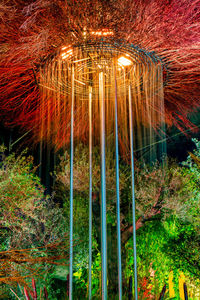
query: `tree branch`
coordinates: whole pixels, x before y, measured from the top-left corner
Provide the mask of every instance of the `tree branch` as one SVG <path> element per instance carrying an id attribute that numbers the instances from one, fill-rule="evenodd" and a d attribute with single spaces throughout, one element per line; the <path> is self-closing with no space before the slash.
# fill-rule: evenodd
<path id="1" fill-rule="evenodd" d="M 146 221 L 148 221 L 152 220 L 153 217 L 161 213 L 162 209 L 162 204 L 164 188 L 162 187 L 160 187 L 157 194 L 155 203 L 151 209 L 145 213 L 145 215 L 139 218 L 136 223 L 136 230 L 137 230 L 143 226 Z M 126 243 L 133 233 L 133 225 L 126 227 L 122 232 L 122 243 Z"/>

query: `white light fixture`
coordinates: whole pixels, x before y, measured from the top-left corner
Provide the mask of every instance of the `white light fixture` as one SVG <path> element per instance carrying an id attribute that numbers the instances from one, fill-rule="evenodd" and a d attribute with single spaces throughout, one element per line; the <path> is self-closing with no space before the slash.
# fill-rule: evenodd
<path id="1" fill-rule="evenodd" d="M 73 50 L 74 49 L 70 48 L 68 50 L 62 53 L 61 54 L 62 59 L 64 59 L 68 58 L 73 55 Z M 67 47 L 63 47 L 62 50 L 65 50 L 66 48 Z"/>
<path id="2" fill-rule="evenodd" d="M 113 36 L 114 34 L 115 33 L 111 30 L 107 29 L 101 29 L 103 30 L 91 31 L 90 30 L 90 34 L 96 36 Z"/>
<path id="3" fill-rule="evenodd" d="M 124 56 L 122 56 L 118 58 L 118 64 L 123 67 L 130 66 L 133 62 L 131 60 Z"/>

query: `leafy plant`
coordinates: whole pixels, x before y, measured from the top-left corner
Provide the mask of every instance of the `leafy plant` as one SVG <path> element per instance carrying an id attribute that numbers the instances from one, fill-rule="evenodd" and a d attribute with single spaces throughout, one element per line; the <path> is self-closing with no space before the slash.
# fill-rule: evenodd
<path id="1" fill-rule="evenodd" d="M 164 219 L 172 213 L 186 220 L 188 210 L 195 210 L 198 205 L 198 199 L 195 204 L 193 200 L 194 193 L 197 193 L 197 187 L 196 187 L 190 173 L 184 168 L 180 166 L 176 162 L 170 161 L 164 165 L 157 163 L 150 166 L 144 164 L 142 165 L 135 161 L 135 196 L 136 200 L 137 230 L 146 223 L 157 218 Z M 121 211 L 122 240 L 126 241 L 130 236 L 131 232 L 129 224 L 132 223 L 131 208 L 131 173 L 130 166 L 122 161 L 120 163 L 120 179 Z M 88 205 L 89 175 L 88 168 L 88 149 L 82 145 L 75 149 L 74 160 L 74 186 L 75 198 L 80 197 L 84 207 Z M 108 152 L 106 156 L 107 200 L 107 223 L 116 226 L 116 219 L 115 165 L 112 153 Z M 67 208 L 69 204 L 69 198 L 66 192 L 70 190 L 70 166 L 69 168 L 70 160 L 67 152 L 61 159 L 61 163 L 56 172 L 56 176 L 57 180 L 56 189 L 57 196 L 63 199 Z M 98 148 L 95 148 L 93 155 L 93 204 L 95 206 L 100 197 L 100 158 Z"/>
<path id="2" fill-rule="evenodd" d="M 38 246 L 42 246 L 64 236 L 65 232 L 65 221 L 62 210 L 53 202 L 53 198 L 48 196 L 44 196 L 44 188 L 40 183 L 40 179 L 35 175 L 36 168 L 33 167 L 33 158 L 26 155 L 26 150 L 19 155 L 12 154 L 4 158 L 0 166 L 0 229 L 4 242 L 4 247 L 2 250 L 15 247 L 18 248 L 26 248 Z"/>
<path id="3" fill-rule="evenodd" d="M 66 266 L 68 261 L 68 241 L 66 221 L 62 208 L 55 204 L 53 197 L 45 196 L 44 191 L 44 187 L 41 185 L 40 180 L 36 175 L 36 169 L 33 165 L 33 158 L 27 155 L 26 150 L 19 155 L 11 154 L 7 157 L 3 154 L 3 158 L 0 165 L 0 220 L 1 246 L 0 250 L 1 266 L 1 276 L 0 281 L 3 285 L 8 284 L 14 287 L 19 283 L 27 289 L 28 279 L 32 276 L 37 277 L 42 275 L 44 279 L 49 281 L 55 265 Z M 1 146 L 2 153 L 6 150 Z M 46 288 L 51 290 L 50 285 Z"/>
<path id="4" fill-rule="evenodd" d="M 26 289 L 28 288 L 24 287 L 23 291 L 20 286 L 19 286 L 22 296 L 24 296 L 24 299 L 28 300 L 32 299 L 35 300 L 39 299 L 38 296 L 37 290 L 36 283 L 33 277 L 32 279 L 32 289 L 30 288 Z M 44 287 L 43 291 L 44 295 L 43 299 L 44 299 L 48 300 L 48 293 L 46 287 Z M 11 289 L 10 289 L 12 293 L 16 296 L 17 299 L 20 299 L 16 293 Z M 40 298 L 41 300 L 41 296 L 42 292 L 40 289 Z"/>
<path id="5" fill-rule="evenodd" d="M 141 299 L 158 296 L 164 284 L 168 284 L 169 273 L 173 270 L 174 278 L 178 278 L 178 273 L 180 269 L 195 284 L 199 266 L 197 265 L 199 245 L 198 232 L 200 199 L 198 182 L 199 170 L 197 161 L 190 155 L 186 164 L 181 165 L 169 160 L 164 166 L 157 163 L 150 166 L 135 162 L 135 189 L 137 222 L 136 222 L 138 250 L 138 267 L 140 294 Z M 81 253 L 80 248 L 75 255 L 83 263 L 77 264 L 76 275 L 76 285 L 79 290 L 86 293 L 82 285 L 87 284 L 88 238 L 88 213 L 88 192 L 89 186 L 88 161 L 88 150 L 82 146 L 75 149 L 74 180 L 74 221 L 77 226 L 78 237 L 84 239 L 85 251 Z M 121 180 L 120 185 L 121 207 L 121 225 L 122 249 L 126 248 L 125 276 L 127 280 L 133 273 L 132 230 L 131 199 L 131 187 L 130 166 L 120 160 L 120 172 Z M 93 263 L 96 270 L 93 275 L 95 293 L 100 293 L 99 286 L 98 261 L 100 246 L 100 222 L 99 218 L 100 214 L 100 163 L 99 152 L 97 147 L 93 154 L 94 185 L 93 202 L 93 244 L 96 243 L 98 251 L 94 251 Z M 110 231 L 115 230 L 116 220 L 115 165 L 111 155 L 107 154 L 106 167 L 108 181 L 107 186 L 107 222 Z M 69 180 L 69 156 L 67 155 L 61 159 L 61 167 L 57 171 L 57 189 L 59 196 L 70 189 Z M 69 199 L 66 193 L 64 203 L 68 216 Z M 108 248 L 117 247 L 114 238 Z M 186 251 L 192 238 L 193 241 L 191 251 Z M 113 257 L 112 272 L 118 258 Z M 177 280 L 173 288 L 178 296 Z M 189 256 L 185 257 L 185 250 Z M 191 265 L 189 257 L 191 257 Z"/>
<path id="6" fill-rule="evenodd" d="M 74 154 L 73 169 L 74 170 L 73 177 L 73 189 L 77 192 L 87 193 L 89 188 L 89 157 L 88 148 L 81 144 L 75 148 Z M 55 173 L 57 184 L 57 192 L 61 188 L 61 184 L 69 190 L 70 182 L 70 154 L 66 151 L 64 155 L 60 157 L 60 163 Z M 114 156 L 113 152 L 107 150 L 106 155 L 107 189 L 110 193 L 115 191 L 115 163 Z M 100 168 L 100 155 L 98 147 L 94 147 L 93 150 L 93 193 L 99 193 L 100 191 L 101 171 Z M 122 189 L 125 185 L 127 179 L 125 169 L 124 170 L 121 174 L 120 179 L 120 185 Z"/>

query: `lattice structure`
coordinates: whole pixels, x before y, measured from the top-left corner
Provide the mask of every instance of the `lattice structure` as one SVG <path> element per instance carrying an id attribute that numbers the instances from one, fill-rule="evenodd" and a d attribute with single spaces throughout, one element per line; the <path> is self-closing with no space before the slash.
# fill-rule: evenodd
<path id="1" fill-rule="evenodd" d="M 37 136 L 61 147 L 69 144 L 70 137 L 69 124 L 71 111 L 72 77 L 72 68 L 74 68 L 74 91 L 75 103 L 74 138 L 83 141 L 87 141 L 89 132 L 89 119 L 88 98 L 92 97 L 92 117 L 94 144 L 98 143 L 100 135 L 99 110 L 100 105 L 99 100 L 99 73 L 103 72 L 104 96 L 106 105 L 105 109 L 106 135 L 109 136 L 113 134 L 114 123 L 115 75 L 117 82 L 118 108 L 119 136 L 120 151 L 125 153 L 129 146 L 128 102 L 129 86 L 130 86 L 133 99 L 132 109 L 133 113 L 134 141 L 137 149 L 142 149 L 151 144 L 153 145 L 147 153 L 142 152 L 143 160 L 145 157 L 150 161 L 159 157 L 165 152 L 164 143 L 160 142 L 159 149 L 156 145 L 157 141 L 164 139 L 164 127 L 165 119 L 163 85 L 163 65 L 161 61 L 153 55 L 145 52 L 136 47 L 127 44 L 123 42 L 118 42 L 114 41 L 93 41 L 71 46 L 65 46 L 52 58 L 46 61 L 40 70 L 40 81 L 39 83 L 42 96 L 39 105 L 40 109 L 38 117 L 40 124 L 40 133 L 36 132 Z"/>

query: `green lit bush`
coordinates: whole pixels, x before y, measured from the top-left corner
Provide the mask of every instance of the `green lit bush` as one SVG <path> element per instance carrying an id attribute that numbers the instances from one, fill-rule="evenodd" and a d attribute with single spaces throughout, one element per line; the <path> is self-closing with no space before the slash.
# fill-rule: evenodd
<path id="1" fill-rule="evenodd" d="M 36 174 L 36 168 L 33 167 L 33 158 L 27 155 L 25 150 L 24 152 L 17 156 L 15 154 L 11 154 L 3 159 L 0 166 L 0 225 L 1 237 L 4 237 L 4 244 L 7 243 L 7 248 L 20 248 L 42 246 L 62 236 L 64 231 L 65 225 L 63 214 L 61 209 L 53 203 L 53 200 L 48 196 L 44 196 L 44 188 L 41 184 L 39 178 Z M 4 148 L 0 150 L 3 152 Z"/>

